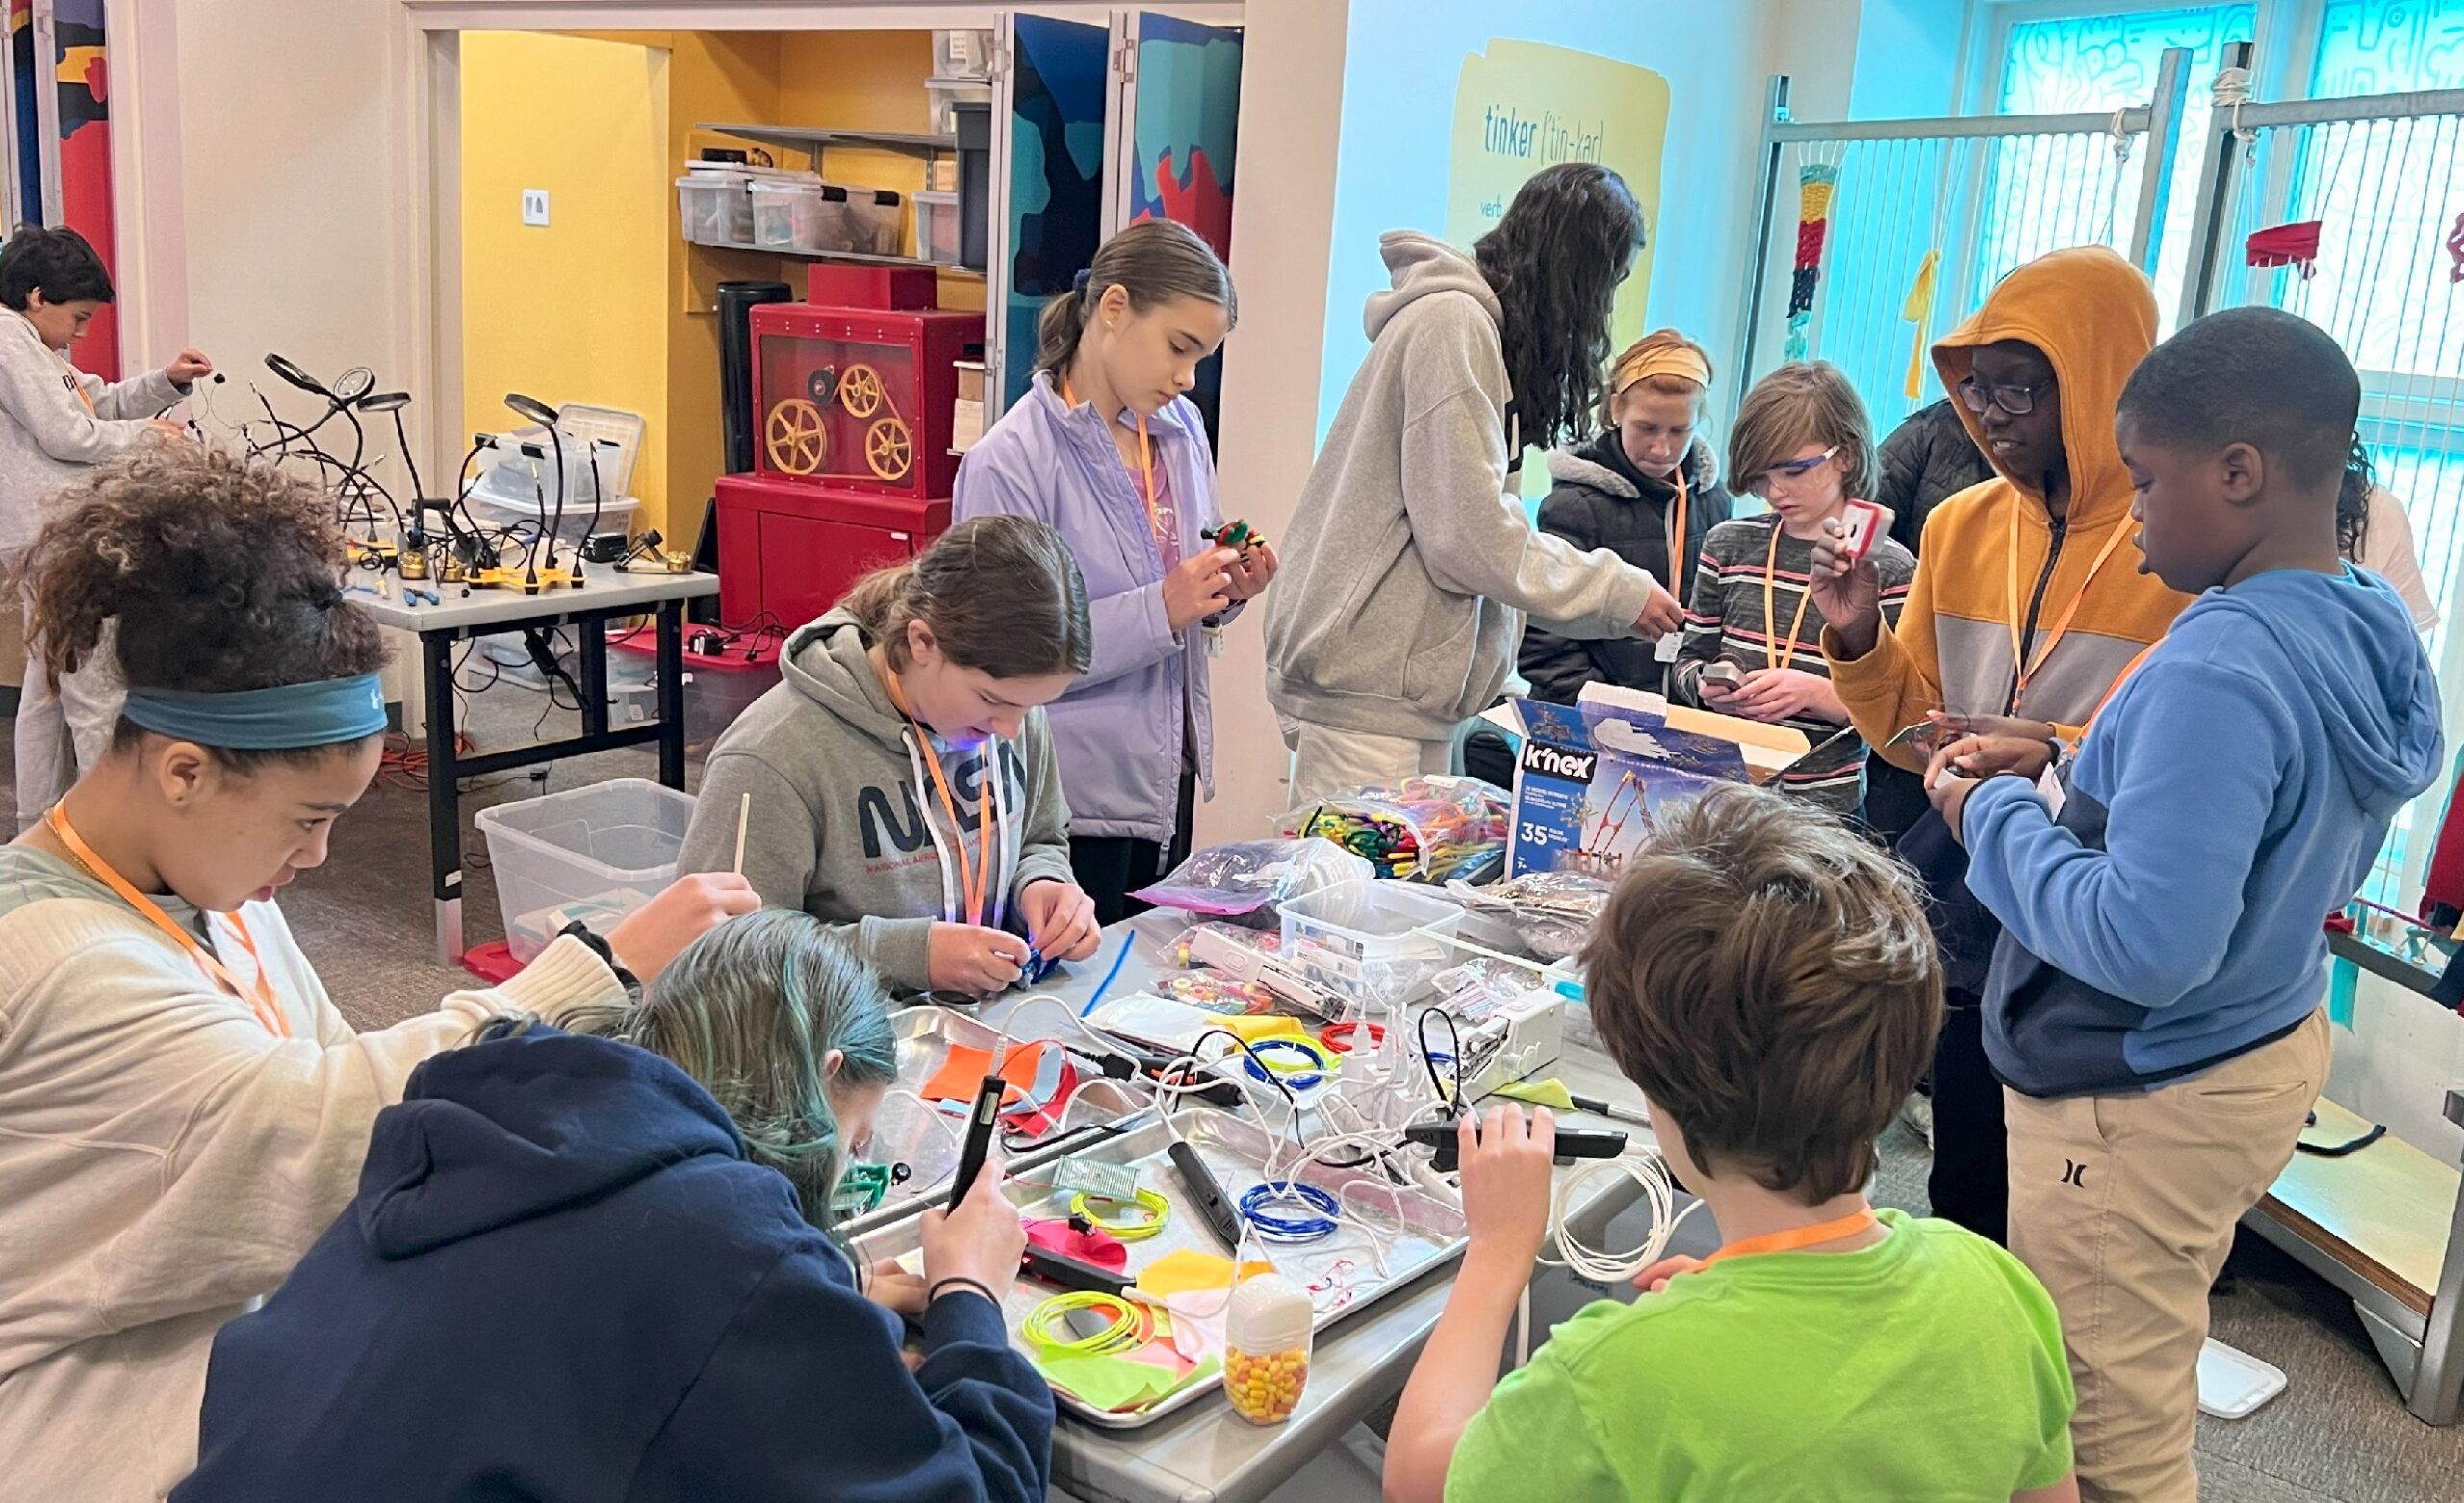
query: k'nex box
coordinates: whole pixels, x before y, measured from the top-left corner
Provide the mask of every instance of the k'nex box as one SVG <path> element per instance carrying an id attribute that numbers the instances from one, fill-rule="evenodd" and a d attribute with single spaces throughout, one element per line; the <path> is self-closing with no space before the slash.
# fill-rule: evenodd
<path id="1" fill-rule="evenodd" d="M 1514 698 L 1485 717 L 1519 739 L 1506 872 L 1577 871 L 1611 878 L 1648 836 L 1658 808 L 1719 781 L 1762 783 L 1809 751 L 1808 738 L 1793 729 L 1670 703 L 1663 696 L 1593 684 L 1571 706 Z"/>

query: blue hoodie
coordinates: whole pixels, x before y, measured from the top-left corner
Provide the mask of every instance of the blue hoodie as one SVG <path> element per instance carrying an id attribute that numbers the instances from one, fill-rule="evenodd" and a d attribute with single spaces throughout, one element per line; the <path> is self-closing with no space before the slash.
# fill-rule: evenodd
<path id="1" fill-rule="evenodd" d="M 1993 1068 L 2013 1088 L 2039 1098 L 2140 1090 L 2199 1071 L 2290 1032 L 2320 1004 L 2326 947 L 2321 922 L 2350 900 L 2378 852 L 2397 809 L 2430 784 L 2441 765 L 2440 707 L 2433 672 L 2401 600 L 2383 581 L 2347 567 L 2340 574 L 2276 570 L 2201 596 L 2100 714 L 2070 770 L 2058 820 L 2026 781 L 1996 777 L 1974 790 L 1963 814 L 1970 889 L 2004 924 L 1986 992 L 1985 1044 Z"/>
<path id="2" fill-rule="evenodd" d="M 911 1374 L 901 1358 L 898 1318 L 859 1293 L 848 1260 L 802 1218 L 786 1179 L 746 1160 L 740 1135 L 712 1096 L 667 1060 L 630 1046 L 537 1028 L 433 1057 L 412 1075 L 403 1103 L 379 1114 L 356 1198 L 265 1307 L 225 1326 L 216 1338 L 203 1406 L 199 1467 L 172 1498 L 283 1503 L 521 1500 L 935 1503 L 1044 1498 L 1054 1413 L 1049 1388 L 1009 1344 L 999 1312 L 977 1293 L 951 1292 L 924 1316 L 923 1364 Z"/>

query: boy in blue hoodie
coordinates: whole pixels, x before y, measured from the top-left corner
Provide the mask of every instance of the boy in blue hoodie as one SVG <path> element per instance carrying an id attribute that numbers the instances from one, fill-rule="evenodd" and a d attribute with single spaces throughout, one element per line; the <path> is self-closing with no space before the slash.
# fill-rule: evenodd
<path id="1" fill-rule="evenodd" d="M 2238 1223 L 2287 1163 L 2330 1062 L 2320 917 L 2350 900 L 2402 804 L 2427 787 L 2442 762 L 2436 680 L 2400 599 L 2338 556 L 2335 522 L 2338 478 L 2357 422 L 2360 384 L 2351 364 L 2323 331 L 2280 311 L 2247 307 L 2204 317 L 2154 350 L 2128 381 L 2116 429 L 2135 491 L 2143 569 L 2198 599 L 2112 693 L 2067 768 L 2058 746 L 1975 737 L 1945 747 L 1928 773 L 1933 802 L 1970 850 L 1969 887 L 2004 925 L 1985 996 L 1987 1053 L 2009 1090 L 2012 1247 L 2055 1296 L 2078 1388 L 2074 1435 L 2083 1498 L 2156 1503 L 2194 1499 L 2195 1367 L 2208 1322 L 2207 1295 Z"/>

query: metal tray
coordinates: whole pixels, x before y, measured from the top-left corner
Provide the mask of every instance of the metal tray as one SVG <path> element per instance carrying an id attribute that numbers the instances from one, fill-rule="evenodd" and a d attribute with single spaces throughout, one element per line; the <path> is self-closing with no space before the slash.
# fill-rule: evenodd
<path id="1" fill-rule="evenodd" d="M 962 1108 L 945 1112 L 895 1096 L 886 1104 L 875 1127 L 875 1142 L 891 1158 L 915 1164 L 915 1176 L 890 1191 L 878 1207 L 840 1225 L 842 1235 L 853 1236 L 910 1214 L 946 1189 L 956 1166 L 963 1133 Z M 918 1006 L 894 1013 L 890 1020 L 896 1047 L 896 1089 L 913 1093 L 941 1069 L 953 1045 L 992 1050 L 1001 1039 L 998 1027 L 936 1006 Z M 1087 1079 L 1083 1064 L 1081 1084 L 1063 1111 L 1059 1129 L 1031 1144 L 1004 1141 L 1004 1154 L 1014 1174 L 1083 1147 L 1097 1129 L 1151 1109 L 1151 1093 L 1132 1090 L 1111 1080 Z M 1014 1046 L 1034 1041 L 1022 1035 L 1013 1040 Z"/>
<path id="2" fill-rule="evenodd" d="M 1396 1186 L 1373 1169 L 1335 1169 L 1310 1163 L 1294 1177 L 1340 1195 L 1347 1184 L 1364 1185 L 1346 1198 L 1347 1213 L 1335 1234 L 1315 1243 L 1270 1244 L 1251 1237 L 1244 1258 L 1273 1262 L 1280 1273 L 1313 1291 L 1320 1333 L 1373 1305 L 1429 1270 L 1460 1256 L 1467 1240 L 1461 1212 L 1414 1185 Z M 1181 1180 L 1166 1154 L 1171 1134 L 1161 1120 L 1150 1119 L 1107 1140 L 1076 1149 L 1086 1156 L 1137 1166 L 1142 1186 L 1162 1191 L 1173 1204 L 1172 1215 L 1155 1237 L 1128 1244 L 1130 1277 L 1168 1253 L 1188 1249 L 1223 1256 L 1226 1252 L 1186 1199 Z M 1209 1108 L 1194 1108 L 1176 1114 L 1173 1122 L 1234 1200 L 1261 1181 L 1272 1143 L 1281 1142 L 1288 1162 L 1296 1151 L 1288 1138 L 1272 1139 L 1256 1124 Z M 1059 1407 L 1100 1428 L 1138 1429 L 1220 1389 L 1220 1373 L 1138 1412 L 1100 1411 L 1056 1389 Z M 910 1214 L 883 1224 L 876 1213 L 873 1227 L 850 1235 L 849 1245 L 860 1261 L 900 1258 L 919 1246 L 920 1222 Z M 1065 1219 L 1067 1198 L 1035 1183 L 1022 1159 L 1005 1191 L 1030 1219 Z M 1014 1346 L 1029 1350 L 1020 1331 L 1025 1317 L 1054 1290 L 1022 1277 L 1003 1305 Z M 1380 1274 L 1371 1229 L 1384 1244 L 1384 1272 Z"/>

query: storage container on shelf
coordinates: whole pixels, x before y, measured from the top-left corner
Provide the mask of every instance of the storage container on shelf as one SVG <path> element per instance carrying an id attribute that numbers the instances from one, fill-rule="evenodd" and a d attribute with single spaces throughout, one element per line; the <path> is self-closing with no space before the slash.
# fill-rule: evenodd
<path id="1" fill-rule="evenodd" d="M 955 106 L 964 103 L 978 103 L 988 105 L 991 102 L 991 85 L 987 79 L 957 76 L 935 76 L 927 79 L 925 85 L 928 96 L 928 132 L 938 135 L 954 134 L 956 127 Z"/>
<path id="2" fill-rule="evenodd" d="M 916 248 L 919 258 L 944 265 L 958 265 L 961 252 L 961 236 L 957 193 L 929 191 L 913 193 L 916 216 Z"/>
<path id="3" fill-rule="evenodd" d="M 846 217 L 845 243 L 830 248 L 859 254 L 896 256 L 903 252 L 906 212 L 902 193 L 856 185 L 830 185 L 843 190 L 846 195 Z"/>
<path id="4" fill-rule="evenodd" d="M 645 779 L 618 779 L 482 810 L 475 819 L 487 844 L 509 946 L 515 961 L 527 964 L 570 923 L 578 918 L 601 936 L 676 879 L 678 856 L 696 802 L 691 796 Z"/>
<path id="5" fill-rule="evenodd" d="M 1429 989 L 1435 976 L 1458 960 L 1452 943 L 1464 915 L 1461 907 L 1444 898 L 1400 882 L 1369 879 L 1340 883 L 1281 903 L 1282 958 L 1317 983 L 1390 1009 L 1414 1001 Z"/>
<path id="6" fill-rule="evenodd" d="M 841 248 L 848 235 L 846 194 L 816 179 L 755 180 L 750 187 L 754 243 L 760 248 L 816 252 Z"/>
<path id="7" fill-rule="evenodd" d="M 711 746 L 757 698 L 782 681 L 777 638 L 765 637 L 757 646 L 748 638 L 710 653 L 686 650 L 682 656 L 682 696 L 687 753 L 706 756 Z M 656 641 L 650 632 L 609 636 L 611 693 L 619 700 L 618 720 L 639 722 L 656 714 Z"/>
<path id="8" fill-rule="evenodd" d="M 992 31 L 981 29 L 937 29 L 933 32 L 932 70 L 937 78 L 989 80 L 993 69 L 994 37 Z"/>
<path id="9" fill-rule="evenodd" d="M 761 167 L 734 162 L 689 162 L 686 174 L 676 181 L 684 239 L 690 242 L 719 247 L 749 248 L 755 244 L 751 185 L 757 181 L 816 180 L 812 173 Z"/>

